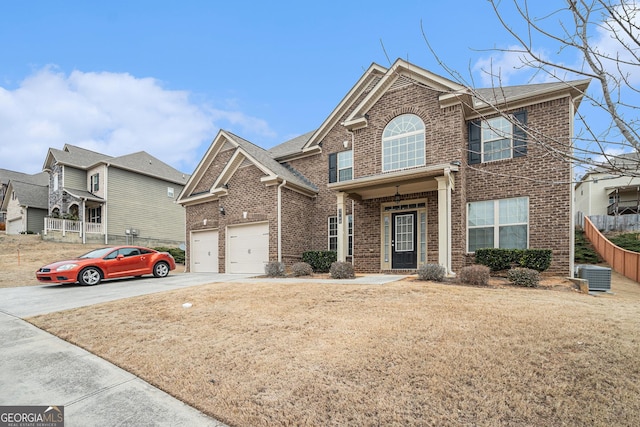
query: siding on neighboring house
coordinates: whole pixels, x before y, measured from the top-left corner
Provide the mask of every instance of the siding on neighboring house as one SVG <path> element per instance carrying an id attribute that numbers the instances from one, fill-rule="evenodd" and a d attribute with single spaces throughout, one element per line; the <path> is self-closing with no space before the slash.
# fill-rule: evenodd
<path id="1" fill-rule="evenodd" d="M 86 191 L 88 189 L 87 184 L 87 176 L 85 171 L 69 166 L 64 166 L 64 181 L 63 186 L 67 188 L 73 189 L 77 189 Z"/>
<path id="2" fill-rule="evenodd" d="M 28 208 L 27 215 L 27 231 L 32 232 L 39 234 L 42 234 L 44 227 L 44 219 L 48 214 L 47 210 L 43 209 L 33 208 Z"/>
<path id="3" fill-rule="evenodd" d="M 139 238 L 165 240 L 180 242 L 185 242 L 185 213 L 183 207 L 175 203 L 175 199 L 182 189 L 181 185 L 169 183 L 158 179 L 138 174 L 111 166 L 107 172 L 107 218 L 108 234 L 124 236 L 126 229 L 139 229 Z M 174 187 L 174 198 L 167 197 L 167 187 Z"/>

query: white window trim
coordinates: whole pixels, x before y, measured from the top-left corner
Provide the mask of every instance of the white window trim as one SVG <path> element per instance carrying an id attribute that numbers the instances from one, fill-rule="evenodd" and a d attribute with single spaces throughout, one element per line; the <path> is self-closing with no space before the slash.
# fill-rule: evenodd
<path id="1" fill-rule="evenodd" d="M 390 124 L 400 117 L 407 115 L 416 117 L 422 125 L 422 129 L 408 132 L 387 137 L 383 136 L 381 145 L 382 153 L 381 152 L 382 168 L 382 172 L 389 172 L 418 167 L 426 165 L 426 153 L 424 152 L 426 148 L 426 128 L 421 118 L 413 113 L 407 113 L 396 117 L 389 122 L 385 127 L 383 131 L 383 135 Z M 385 162 L 385 149 L 387 144 L 393 141 L 411 136 L 419 135 L 422 134 L 422 149 L 423 153 L 422 158 L 422 163 L 417 163 L 413 165 L 409 166 L 391 167 L 391 164 L 387 165 Z"/>
<path id="2" fill-rule="evenodd" d="M 328 237 L 327 246 L 328 250 L 332 250 L 331 247 L 331 239 L 335 239 L 336 243 L 336 251 L 337 249 L 338 232 L 337 221 L 337 216 L 329 216 L 327 222 L 327 227 Z M 349 214 L 350 215 L 346 215 L 347 227 L 346 226 L 347 234 L 347 241 L 348 243 L 351 236 L 351 244 L 347 249 L 348 256 L 352 256 L 353 250 L 353 215 Z M 335 234 L 331 234 L 331 224 L 332 220 L 335 221 Z M 351 232 L 349 232 L 349 223 L 351 223 Z"/>
<path id="3" fill-rule="evenodd" d="M 530 230 L 530 205 L 528 196 L 521 197 L 518 197 L 502 199 L 488 200 L 482 200 L 467 203 L 467 241 L 466 247 L 467 253 L 476 253 L 469 250 L 470 241 L 469 234 L 469 230 L 474 229 L 486 228 L 493 227 L 494 243 L 494 248 L 500 248 L 499 236 L 500 226 L 507 226 L 526 225 L 527 229 L 527 237 L 526 248 L 529 248 Z M 527 199 L 527 222 L 501 224 L 499 222 L 499 205 L 500 201 L 513 200 L 516 199 Z M 494 221 L 492 225 L 470 226 L 468 217 L 469 205 L 480 202 L 485 202 L 491 200 L 494 204 Z"/>
<path id="4" fill-rule="evenodd" d="M 480 136 L 481 134 L 481 163 L 487 163 L 510 159 L 514 157 L 513 127 L 513 122 L 502 116 L 484 120 L 481 123 Z M 493 141 L 498 141 L 508 139 L 509 141 L 509 156 L 496 159 L 486 160 L 485 157 L 486 152 L 485 147 L 485 143 L 489 143 Z M 491 122 L 499 121 L 505 120 L 509 124 L 510 128 L 509 133 L 503 133 L 503 131 L 498 129 L 491 125 Z M 484 135 L 485 128 L 495 132 L 497 137 L 495 138 L 485 140 Z"/>
<path id="5" fill-rule="evenodd" d="M 341 179 L 341 175 L 340 172 L 344 170 L 351 169 L 351 177 L 349 180 L 353 179 L 353 150 L 350 150 L 346 151 L 338 152 L 337 155 L 336 159 L 337 167 L 336 165 L 337 171 L 337 175 L 336 179 L 338 183 L 339 182 L 348 181 L 345 179 L 346 180 Z M 340 167 L 341 163 L 341 158 L 343 158 L 348 152 L 350 155 L 350 162 L 348 167 Z"/>

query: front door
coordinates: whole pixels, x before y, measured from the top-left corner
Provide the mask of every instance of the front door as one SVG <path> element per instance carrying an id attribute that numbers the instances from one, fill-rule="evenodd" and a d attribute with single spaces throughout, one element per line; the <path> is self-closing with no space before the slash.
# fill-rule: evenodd
<path id="1" fill-rule="evenodd" d="M 391 243 L 392 251 L 392 269 L 413 269 L 417 268 L 417 212 L 392 213 L 392 239 Z"/>

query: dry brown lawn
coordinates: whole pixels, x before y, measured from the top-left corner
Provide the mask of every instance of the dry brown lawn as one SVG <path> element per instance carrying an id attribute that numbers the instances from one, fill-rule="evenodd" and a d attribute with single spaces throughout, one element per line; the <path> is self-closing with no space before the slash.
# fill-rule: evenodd
<path id="1" fill-rule="evenodd" d="M 45 241 L 38 235 L 7 235 L 0 231 L 0 288 L 7 287 L 39 285 L 35 275 L 38 268 L 55 261 L 76 257 L 104 245 L 89 244 L 85 245 L 65 243 L 57 243 Z"/>
<path id="2" fill-rule="evenodd" d="M 343 284 L 259 284 L 221 283 L 138 297 L 28 319 L 34 324 L 112 362 L 217 419 L 236 426 L 309 425 L 439 425 L 495 425 L 522 426 L 543 425 L 640 426 L 640 285 L 614 274 L 613 294 L 594 297 L 564 289 L 520 289 L 506 286 L 482 288 L 406 280 L 382 286 Z M 181 306 L 190 301 L 192 308 Z"/>

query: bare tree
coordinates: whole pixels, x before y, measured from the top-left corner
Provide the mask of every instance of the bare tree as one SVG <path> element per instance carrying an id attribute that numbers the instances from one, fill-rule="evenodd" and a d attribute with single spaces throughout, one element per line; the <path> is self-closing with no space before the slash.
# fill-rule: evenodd
<path id="1" fill-rule="evenodd" d="M 529 69 L 533 80 L 556 81 L 571 85 L 580 80 L 591 79 L 590 89 L 584 92 L 582 102 L 589 105 L 589 113 L 599 116 L 599 126 L 594 128 L 592 117 L 578 112 L 576 116 L 579 122 L 574 142 L 549 141 L 548 136 L 537 134 L 535 129 L 527 129 L 528 137 L 534 142 L 544 145 L 552 154 L 562 156 L 577 165 L 587 167 L 595 165 L 602 166 L 619 175 L 640 176 L 640 141 L 637 97 L 640 93 L 640 5 L 633 0 L 569 0 L 544 2 L 521 0 L 487 0 L 502 26 L 513 39 L 516 47 L 494 47 L 488 51 L 518 56 L 518 67 Z M 481 71 L 490 76 L 494 93 L 493 99 L 486 99 L 486 91 L 474 90 L 473 77 L 469 81 L 442 61 L 429 42 L 423 27 L 423 35 L 429 48 L 440 64 L 453 79 L 470 88 L 474 97 L 489 103 L 496 100 L 503 90 L 503 70 L 497 69 L 491 64 Z M 555 46 L 555 53 L 549 56 L 541 46 Z M 495 105 L 495 113 L 503 114 L 504 106 Z M 540 9 L 542 4 L 553 9 L 545 11 Z"/>

